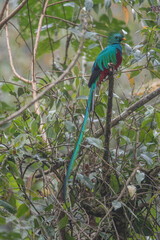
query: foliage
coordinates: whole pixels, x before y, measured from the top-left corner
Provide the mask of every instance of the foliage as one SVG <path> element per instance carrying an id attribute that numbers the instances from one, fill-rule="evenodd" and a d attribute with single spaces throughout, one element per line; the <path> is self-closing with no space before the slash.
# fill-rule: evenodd
<path id="1" fill-rule="evenodd" d="M 66 170 L 82 125 L 86 102 L 89 92 L 87 85 L 92 63 L 103 47 L 107 45 L 107 36 L 110 31 L 123 31 L 127 40 L 125 46 L 123 44 L 123 63 L 115 77 L 115 82 L 121 82 L 126 77 L 131 88 L 127 91 L 133 92 L 128 99 L 121 89 L 115 87 L 113 119 L 141 98 L 135 91 L 135 86 L 145 70 L 150 79 L 160 78 L 159 67 L 160 60 L 159 17 L 155 11 L 151 10 L 152 1 L 137 0 L 133 1 L 117 0 L 112 1 L 108 0 L 56 1 L 50 0 L 45 15 L 43 20 L 38 47 L 36 54 L 35 72 L 38 92 L 42 92 L 49 84 L 56 81 L 66 69 L 77 52 L 81 40 L 82 22 L 85 13 L 88 18 L 88 26 L 83 47 L 78 61 L 66 77 L 65 81 L 58 83 L 39 100 L 40 114 L 31 106 L 13 119 L 0 127 L 0 239 L 92 239 L 155 239 L 160 231 L 159 182 L 160 171 L 159 162 L 160 112 L 158 100 L 140 107 L 136 111 L 129 113 L 127 118 L 113 126 L 110 147 L 110 159 L 107 179 L 103 179 L 104 130 L 108 98 L 107 81 L 98 89 L 95 101 L 95 112 L 90 115 L 83 143 L 69 183 L 68 192 L 68 211 L 63 202 L 62 187 Z M 37 35 L 39 20 L 44 6 L 41 1 L 29 0 L 22 9 L 10 20 L 15 24 L 14 20 L 17 20 L 18 36 L 24 44 L 22 48 L 15 42 L 18 51 L 24 51 L 24 60 L 28 50 L 33 55 L 33 47 Z M 32 100 L 34 90 L 32 84 L 26 84 L 19 78 L 13 76 L 10 82 L 5 79 L 1 85 L 1 93 L 8 98 L 0 103 L 0 120 L 4 119 L 27 104 Z M 138 35 L 141 41 L 135 45 L 135 39 L 130 26 L 139 23 Z M 116 17 L 114 11 L 122 12 L 124 18 Z M 29 69 L 27 75 L 31 78 L 33 70 Z M 145 21 L 146 26 L 140 27 L 140 23 Z M 46 133 L 47 141 L 43 141 L 44 132 Z M 47 66 L 43 64 L 48 57 Z M 146 88 L 141 95 L 147 94 Z M 153 1 L 156 6 L 157 1 Z"/>

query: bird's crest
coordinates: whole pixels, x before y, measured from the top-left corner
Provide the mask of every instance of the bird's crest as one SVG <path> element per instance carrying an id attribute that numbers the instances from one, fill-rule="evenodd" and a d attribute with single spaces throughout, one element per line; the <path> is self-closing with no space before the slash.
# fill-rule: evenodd
<path id="1" fill-rule="evenodd" d="M 109 46 L 111 44 L 118 44 L 123 40 L 125 39 L 123 34 L 122 33 L 112 32 L 111 32 L 108 37 L 108 42 Z"/>

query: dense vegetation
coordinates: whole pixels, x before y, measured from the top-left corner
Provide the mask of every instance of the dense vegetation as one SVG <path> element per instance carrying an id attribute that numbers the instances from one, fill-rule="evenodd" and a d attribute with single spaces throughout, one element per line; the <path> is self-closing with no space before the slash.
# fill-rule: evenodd
<path id="1" fill-rule="evenodd" d="M 16 6 L 5 0 L 1 7 L 0 18 L 1 40 L 5 38 L 5 52 L 8 54 L 6 64 L 11 77 L 6 78 L 1 66 L 0 92 L 1 97 L 0 106 L 0 239 L 14 240 L 21 239 L 59 239 L 63 240 L 86 239 L 98 240 L 131 239 L 160 239 L 160 199 L 159 195 L 160 177 L 160 111 L 159 107 L 160 49 L 160 21 L 158 1 L 144 0 L 129 1 L 121 0 L 65 0 L 61 1 L 47 0 L 43 1 L 29 0 L 18 1 Z M 111 30 L 125 33 L 126 42 L 123 46 L 123 62 L 118 72 L 114 73 L 114 92 L 109 155 L 105 158 L 106 120 L 108 97 L 108 81 L 104 81 L 97 90 L 95 101 L 95 111 L 91 112 L 82 146 L 68 185 L 67 202 L 68 210 L 64 203 L 62 188 L 66 171 L 74 149 L 83 121 L 89 90 L 87 85 L 93 62 L 98 54 L 107 44 L 107 36 Z"/>

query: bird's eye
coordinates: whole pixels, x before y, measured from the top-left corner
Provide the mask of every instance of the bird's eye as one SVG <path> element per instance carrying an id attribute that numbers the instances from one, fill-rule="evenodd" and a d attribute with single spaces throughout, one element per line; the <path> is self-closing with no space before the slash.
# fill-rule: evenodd
<path id="1" fill-rule="evenodd" d="M 116 39 L 118 39 L 117 35 L 115 38 Z"/>

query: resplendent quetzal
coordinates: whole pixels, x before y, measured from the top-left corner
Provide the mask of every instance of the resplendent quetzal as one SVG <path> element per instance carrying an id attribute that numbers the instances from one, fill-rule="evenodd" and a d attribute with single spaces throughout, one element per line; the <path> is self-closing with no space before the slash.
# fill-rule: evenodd
<path id="1" fill-rule="evenodd" d="M 85 115 L 83 123 L 81 130 L 80 135 L 75 148 L 68 168 L 64 183 L 64 195 L 65 205 L 66 203 L 66 195 L 67 185 L 73 166 L 79 152 L 80 147 L 85 129 L 86 124 L 88 117 L 90 109 L 91 111 L 93 100 L 94 102 L 94 93 L 97 85 L 101 83 L 101 82 L 109 73 L 109 66 L 111 62 L 115 70 L 118 68 L 122 61 L 122 48 L 120 44 L 122 40 L 125 40 L 123 34 L 119 33 L 112 33 L 108 38 L 108 46 L 102 51 L 100 53 L 96 59 L 93 65 L 92 69 L 92 73 L 89 81 L 88 86 L 90 89 L 90 91 L 87 103 Z"/>

